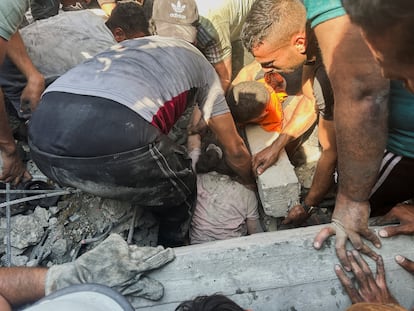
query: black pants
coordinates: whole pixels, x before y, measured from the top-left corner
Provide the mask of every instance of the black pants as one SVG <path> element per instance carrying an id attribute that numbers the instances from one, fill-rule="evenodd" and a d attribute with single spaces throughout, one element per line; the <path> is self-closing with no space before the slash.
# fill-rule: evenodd
<path id="1" fill-rule="evenodd" d="M 137 205 L 151 209 L 161 218 L 167 222 L 180 223 L 187 222 L 195 199 L 196 185 L 196 178 L 191 166 L 191 161 L 185 148 L 177 144 L 153 127 L 133 111 L 115 102 L 101 98 L 56 92 L 46 94 L 31 119 L 29 126 L 29 143 L 32 159 L 44 174 L 61 185 L 74 187 L 98 196 L 114 199 L 131 201 Z"/>
<path id="2" fill-rule="evenodd" d="M 393 207 L 397 204 L 410 199 L 414 198 L 414 159 L 396 155 L 388 151 L 387 150 L 384 154 L 377 182 L 374 186 L 370 197 L 371 213 L 371 217 L 384 215 Z"/>

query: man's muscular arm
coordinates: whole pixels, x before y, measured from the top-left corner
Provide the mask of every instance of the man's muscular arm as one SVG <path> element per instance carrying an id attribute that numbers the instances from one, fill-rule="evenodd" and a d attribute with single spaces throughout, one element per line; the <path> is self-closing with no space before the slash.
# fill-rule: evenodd
<path id="1" fill-rule="evenodd" d="M 0 268 L 0 294 L 11 306 L 17 306 L 29 303 L 34 302 L 45 296 L 45 283 L 46 275 L 48 270 L 44 268 L 10 267 L 12 268 Z"/>
<path id="2" fill-rule="evenodd" d="M 335 101 L 335 125 L 337 138 L 338 158 L 339 186 L 335 210 L 333 216 L 334 226 L 324 228 L 315 239 L 314 247 L 319 249 L 327 237 L 333 234 L 337 234 L 336 246 L 338 258 L 348 271 L 350 267 L 345 250 L 346 239 L 350 239 L 355 248 L 375 258 L 376 254 L 362 241 L 361 236 L 371 241 L 376 247 L 380 247 L 380 242 L 378 238 L 368 227 L 368 221 L 370 210 L 368 200 L 371 189 L 376 179 L 387 137 L 387 98 L 389 86 L 389 82 L 381 77 L 381 72 L 361 36 L 359 29 L 351 24 L 347 15 L 324 22 L 316 27 L 315 31 L 322 53 L 325 66 L 334 91 Z"/>
<path id="3" fill-rule="evenodd" d="M 43 76 L 37 69 L 32 62 L 27 52 L 23 41 L 19 32 L 17 31 L 11 38 L 9 42 L 7 50 L 7 54 L 12 61 L 23 74 L 26 78 L 27 82 L 26 86 L 22 92 L 21 99 L 21 110 L 25 112 L 30 108 L 31 112 L 35 110 L 40 100 L 41 94 L 43 93 L 45 86 L 45 80 Z"/>
<path id="4" fill-rule="evenodd" d="M 223 145 L 227 163 L 241 178 L 245 185 L 249 185 L 253 187 L 255 184 L 252 174 L 251 165 L 251 156 L 243 140 L 238 134 L 234 122 L 230 113 L 226 113 L 221 115 L 215 116 L 208 120 L 208 125 L 216 135 L 219 142 Z"/>

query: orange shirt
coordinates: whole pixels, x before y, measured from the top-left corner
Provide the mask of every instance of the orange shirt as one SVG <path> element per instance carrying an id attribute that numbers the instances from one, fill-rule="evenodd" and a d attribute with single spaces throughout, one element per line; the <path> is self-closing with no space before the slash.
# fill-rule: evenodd
<path id="1" fill-rule="evenodd" d="M 274 79 L 275 75 L 279 75 L 283 82 L 283 78 L 279 74 L 275 73 L 271 73 L 263 78 L 256 81 L 264 83 L 269 92 L 270 98 L 264 113 L 264 117 L 260 119 L 257 123 L 265 130 L 270 132 L 272 131 L 279 132 L 282 130 L 283 122 L 283 111 L 282 104 L 287 97 L 288 96 L 284 89 L 280 86 L 284 83 L 277 83 L 279 84 L 272 83 Z"/>

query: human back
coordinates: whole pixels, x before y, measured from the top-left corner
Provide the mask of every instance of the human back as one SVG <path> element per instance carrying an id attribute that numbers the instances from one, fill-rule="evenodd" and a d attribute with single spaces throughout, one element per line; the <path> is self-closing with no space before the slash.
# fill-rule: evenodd
<path id="1" fill-rule="evenodd" d="M 94 58 L 74 68 L 53 83 L 46 92 L 60 91 L 81 95 L 98 96 L 118 102 L 132 109 L 149 122 L 157 125 L 163 133 L 168 133 L 174 123 L 186 108 L 186 102 L 182 96 L 192 89 L 196 89 L 209 85 L 210 95 L 213 89 L 215 94 L 222 94 L 222 90 L 218 79 L 214 78 L 215 72 L 197 49 L 185 41 L 163 37 L 154 36 L 150 37 L 127 40 L 99 54 Z M 169 121 L 162 114 L 165 110 L 159 111 L 170 100 L 181 101 L 181 106 L 169 111 Z M 204 97 L 200 102 L 202 106 L 205 101 Z M 159 118 L 163 120 L 154 120 Z"/>

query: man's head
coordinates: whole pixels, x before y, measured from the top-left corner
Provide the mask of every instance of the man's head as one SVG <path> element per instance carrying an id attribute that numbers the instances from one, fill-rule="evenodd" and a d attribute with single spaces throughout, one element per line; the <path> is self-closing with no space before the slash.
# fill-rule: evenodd
<path id="1" fill-rule="evenodd" d="M 124 40 L 129 39 L 137 38 L 145 36 L 150 35 L 149 30 L 149 22 L 141 5 L 133 1 L 122 1 L 117 3 L 117 6 L 114 8 L 105 24 L 110 29 L 113 34 L 116 41 L 120 42 Z"/>
<path id="2" fill-rule="evenodd" d="M 172 37 L 184 40 L 191 43 L 196 43 L 197 28 L 199 21 L 198 11 L 196 2 L 193 0 L 154 0 L 153 6 L 152 19 L 155 25 L 156 33 L 161 36 Z"/>
<path id="3" fill-rule="evenodd" d="M 265 71 L 272 71 L 291 72 L 302 65 L 306 60 L 306 9 L 300 0 L 257 0 L 253 5 L 247 17 L 242 29 L 241 38 L 245 47 L 250 51 Z"/>
<path id="4" fill-rule="evenodd" d="M 255 81 L 247 81 L 239 83 L 230 89 L 226 99 L 232 115 L 236 123 L 238 124 L 259 123 L 266 115 L 266 108 L 270 98 L 269 92 L 263 83 Z"/>
<path id="5" fill-rule="evenodd" d="M 414 92 L 414 6 L 414 1 L 410 0 L 342 0 L 343 5 L 349 16 L 352 22 L 359 26 L 364 37 L 371 51 L 382 69 L 384 77 L 396 80 L 403 80 L 410 91 Z"/>

